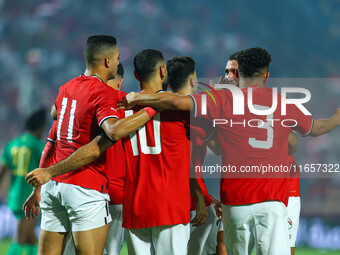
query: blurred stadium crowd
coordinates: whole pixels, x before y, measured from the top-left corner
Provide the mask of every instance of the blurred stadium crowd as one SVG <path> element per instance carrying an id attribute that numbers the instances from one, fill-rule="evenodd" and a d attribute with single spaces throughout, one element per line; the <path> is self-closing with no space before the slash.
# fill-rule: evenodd
<path id="1" fill-rule="evenodd" d="M 84 70 L 83 47 L 86 38 L 92 34 L 112 34 L 117 38 L 126 75 L 123 85 L 123 91 L 137 90 L 137 83 L 134 79 L 132 61 L 135 54 L 146 47 L 161 50 L 166 58 L 178 55 L 189 55 L 195 59 L 199 77 L 216 77 L 222 75 L 228 55 L 243 48 L 258 46 L 268 49 L 272 56 L 271 76 L 278 77 L 324 78 L 313 82 L 313 86 L 307 87 L 312 93 L 312 99 L 308 108 L 319 117 L 328 117 L 339 103 L 340 91 L 339 47 L 340 43 L 340 1 L 296 0 L 278 1 L 223 1 L 189 0 L 185 1 L 113 0 L 82 1 L 78 0 L 56 0 L 52 1 L 32 0 L 18 1 L 0 0 L 0 153 L 5 144 L 22 130 L 22 120 L 33 110 L 44 104 L 48 109 L 55 100 L 59 86 Z M 339 224 L 340 207 L 337 206 L 340 193 L 340 174 L 330 179 L 301 179 L 302 216 L 319 216 L 330 217 Z M 301 142 L 296 157 L 297 162 L 322 163 L 340 163 L 340 152 L 339 131 L 335 131 L 324 137 Z M 320 112 L 318 105 L 327 105 L 328 112 Z"/>

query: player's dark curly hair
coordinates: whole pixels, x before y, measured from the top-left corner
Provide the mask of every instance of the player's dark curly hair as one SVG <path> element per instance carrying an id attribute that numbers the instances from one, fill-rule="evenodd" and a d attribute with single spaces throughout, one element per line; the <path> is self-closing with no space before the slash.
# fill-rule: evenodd
<path id="1" fill-rule="evenodd" d="M 262 48 L 258 47 L 253 47 L 255 48 L 250 48 L 242 51 L 238 54 L 237 55 L 238 67 L 239 73 L 245 77 L 256 77 L 260 74 L 264 72 L 268 72 L 269 70 L 269 65 L 271 62 L 271 56 L 268 52 L 268 51 Z"/>
<path id="2" fill-rule="evenodd" d="M 175 57 L 167 61 L 168 81 L 170 87 L 173 92 L 176 92 L 184 86 L 187 81 L 189 76 L 194 73 L 195 69 L 195 62 L 192 58 L 187 56 L 182 56 L 184 57 Z"/>
<path id="3" fill-rule="evenodd" d="M 228 61 L 236 60 L 237 62 L 237 58 L 240 53 L 242 53 L 242 51 L 237 51 L 239 52 L 236 52 L 232 54 L 228 57 Z"/>

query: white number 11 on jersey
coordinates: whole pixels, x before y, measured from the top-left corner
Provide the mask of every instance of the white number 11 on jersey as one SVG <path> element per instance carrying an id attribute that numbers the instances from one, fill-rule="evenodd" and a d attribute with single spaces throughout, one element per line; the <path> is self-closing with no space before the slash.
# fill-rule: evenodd
<path id="1" fill-rule="evenodd" d="M 77 102 L 77 100 L 72 100 L 71 108 L 70 113 L 69 122 L 67 132 L 67 141 L 71 143 L 72 143 L 73 134 L 74 116 L 76 108 Z M 57 139 L 60 140 L 60 136 L 61 128 L 66 110 L 67 108 L 68 98 L 64 97 L 62 101 L 62 106 L 59 117 L 57 131 Z"/>

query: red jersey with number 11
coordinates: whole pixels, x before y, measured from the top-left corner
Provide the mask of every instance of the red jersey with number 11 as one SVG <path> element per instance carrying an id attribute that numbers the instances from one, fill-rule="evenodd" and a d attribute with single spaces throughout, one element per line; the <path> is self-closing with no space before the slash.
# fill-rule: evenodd
<path id="1" fill-rule="evenodd" d="M 100 126 L 105 119 L 112 118 L 119 118 L 116 109 L 118 98 L 117 91 L 102 82 L 99 78 L 82 75 L 71 80 L 67 83 L 60 87 L 58 96 L 55 102 L 55 106 L 57 111 L 57 129 L 56 150 L 53 162 L 54 164 L 68 157 L 77 149 L 93 140 L 100 132 Z M 56 177 L 51 179 L 55 181 L 77 185 L 107 193 L 108 191 L 108 180 L 105 171 L 105 154 L 95 161 L 83 167 Z"/>

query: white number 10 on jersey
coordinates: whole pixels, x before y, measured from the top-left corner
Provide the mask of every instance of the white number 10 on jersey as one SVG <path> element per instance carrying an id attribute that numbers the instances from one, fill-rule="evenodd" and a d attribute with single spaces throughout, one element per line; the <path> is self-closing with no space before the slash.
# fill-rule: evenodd
<path id="1" fill-rule="evenodd" d="M 146 131 L 146 127 L 144 125 L 143 127 L 138 129 L 139 130 L 130 134 L 130 139 L 133 153 L 134 157 L 139 155 L 139 150 L 138 145 L 137 136 L 136 132 L 138 132 L 138 135 L 140 144 L 141 152 L 144 154 L 151 154 L 153 155 L 160 154 L 162 150 L 160 135 L 160 113 L 158 113 L 152 118 L 153 123 L 153 127 L 154 135 L 155 146 L 148 146 L 147 143 Z M 127 117 L 133 115 L 133 111 L 131 110 L 127 110 L 129 111 L 125 111 L 125 117 Z"/>

